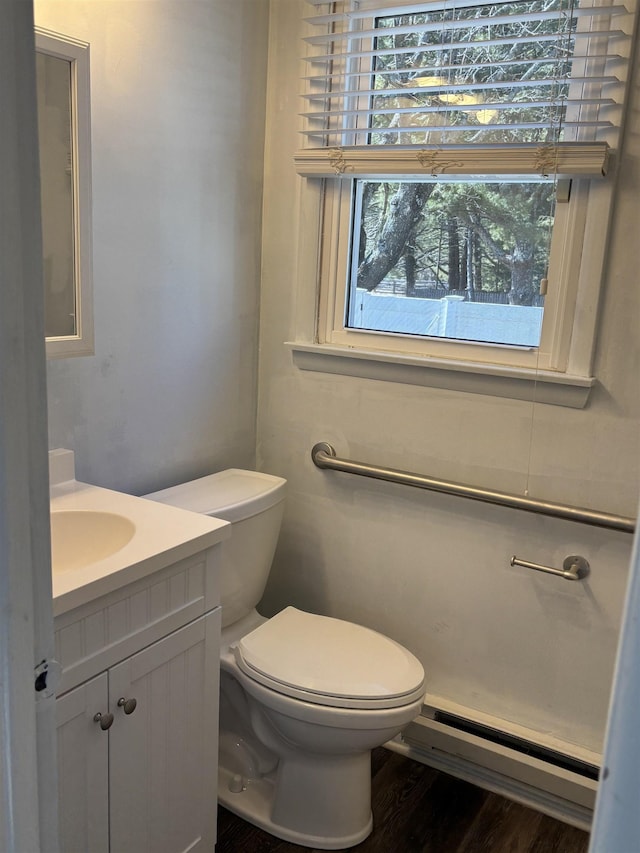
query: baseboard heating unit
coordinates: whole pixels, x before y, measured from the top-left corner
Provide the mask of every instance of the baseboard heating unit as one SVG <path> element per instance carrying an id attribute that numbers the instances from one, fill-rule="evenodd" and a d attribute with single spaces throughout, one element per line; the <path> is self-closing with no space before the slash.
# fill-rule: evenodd
<path id="1" fill-rule="evenodd" d="M 409 725 L 402 735 L 386 744 L 388 748 L 461 779 L 497 793 L 584 830 L 590 829 L 598 781 L 600 756 L 589 751 L 490 717 L 445 702 L 425 705 L 421 716 Z"/>

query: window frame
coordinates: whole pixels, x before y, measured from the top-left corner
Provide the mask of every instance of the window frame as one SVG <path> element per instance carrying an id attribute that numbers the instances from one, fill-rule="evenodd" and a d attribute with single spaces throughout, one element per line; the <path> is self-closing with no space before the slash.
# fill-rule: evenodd
<path id="1" fill-rule="evenodd" d="M 334 179 L 300 179 L 298 262 L 298 289 L 295 339 L 284 343 L 292 352 L 294 363 L 301 370 L 348 376 L 518 400 L 524 400 L 574 408 L 584 408 L 597 381 L 592 370 L 598 322 L 598 309 L 609 219 L 616 178 L 612 174 L 604 180 L 587 182 L 588 196 L 581 207 L 584 220 L 583 242 L 574 241 L 576 259 L 565 253 L 566 263 L 575 263 L 576 299 L 570 319 L 571 336 L 565 342 L 567 349 L 565 370 L 510 365 L 503 361 L 481 361 L 473 357 L 485 346 L 481 344 L 460 344 L 465 349 L 462 358 L 385 349 L 380 346 L 379 333 L 361 333 L 361 341 L 345 345 L 331 339 L 328 306 L 335 298 L 336 268 L 334 211 L 328 201 Z"/>
<path id="2" fill-rule="evenodd" d="M 290 343 L 296 362 L 300 368 L 492 394 L 522 399 L 536 398 L 554 404 L 583 407 L 595 382 L 592 371 L 608 226 L 616 180 L 615 157 L 606 177 L 591 178 L 580 174 L 572 178 L 569 201 L 557 204 L 550 258 L 549 289 L 545 302 L 540 348 L 531 348 L 458 341 L 345 328 L 353 184 L 353 177 L 395 180 L 403 171 L 383 172 L 384 165 L 378 164 L 369 170 L 356 168 L 357 176 L 337 163 L 334 178 L 299 167 L 306 151 L 296 154 L 299 173 L 305 177 L 301 187 L 302 221 L 318 223 L 317 234 L 303 239 L 305 257 L 299 259 L 299 271 L 315 269 L 317 289 L 314 305 L 315 322 L 312 338 Z M 313 262 L 308 254 L 309 247 L 318 246 Z M 500 177 L 497 172 L 485 173 L 487 180 Z M 398 3 L 384 3 L 392 11 Z M 333 150 L 341 159 L 342 149 Z M 310 327 L 305 321 L 298 328 Z"/>
<path id="3" fill-rule="evenodd" d="M 583 243 L 590 181 L 573 179 L 569 201 L 557 204 L 549 258 L 549 289 L 545 299 L 540 345 L 536 347 L 515 346 L 402 334 L 350 328 L 346 326 L 346 308 L 349 285 L 353 200 L 356 185 L 353 179 L 338 178 L 325 181 L 322 250 L 320 262 L 320 298 L 317 332 L 317 342 L 345 347 L 443 359 L 469 361 L 479 364 L 492 364 L 536 370 L 567 371 L 573 334 L 580 337 L 581 329 L 573 329 L 580 281 L 580 256 Z M 583 276 L 583 301 L 598 300 L 599 281 L 594 276 Z M 582 373 L 587 374 L 590 365 L 582 365 Z"/>
<path id="4" fill-rule="evenodd" d="M 68 335 L 47 336 L 45 340 L 47 359 L 53 359 L 91 355 L 95 354 L 93 296 L 92 242 L 91 136 L 90 103 L 90 47 L 88 43 L 39 27 L 35 27 L 35 48 L 37 53 L 57 58 L 69 64 L 70 130 L 71 147 L 70 168 L 72 195 L 72 243 L 70 250 L 72 257 L 75 331 Z M 44 129 L 40 128 L 40 143 Z"/>

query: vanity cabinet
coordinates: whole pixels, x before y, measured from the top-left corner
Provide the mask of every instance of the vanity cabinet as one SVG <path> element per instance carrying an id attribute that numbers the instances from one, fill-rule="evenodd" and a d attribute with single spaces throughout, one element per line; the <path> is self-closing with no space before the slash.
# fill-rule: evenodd
<path id="1" fill-rule="evenodd" d="M 220 608 L 208 606 L 217 600 L 217 587 L 208 582 L 217 554 L 204 552 L 56 620 L 57 653 L 63 665 L 62 693 L 57 700 L 60 848 L 63 853 L 173 853 L 214 850 L 216 830 Z"/>
<path id="2" fill-rule="evenodd" d="M 98 709 L 106 709 L 108 705 L 108 677 L 104 673 L 56 700 L 60 853 L 87 851 L 94 853 L 109 853 L 109 813 L 108 736 L 99 736 L 93 719 Z"/>

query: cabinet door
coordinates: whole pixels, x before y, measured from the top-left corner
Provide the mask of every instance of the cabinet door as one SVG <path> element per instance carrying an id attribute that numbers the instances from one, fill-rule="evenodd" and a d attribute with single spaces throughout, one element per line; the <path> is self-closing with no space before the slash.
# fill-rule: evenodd
<path id="1" fill-rule="evenodd" d="M 101 729 L 99 722 L 93 721 L 96 713 L 107 714 L 108 708 L 107 674 L 103 674 L 56 699 L 60 849 L 64 853 L 109 853 L 108 751 L 109 731 Z"/>
<path id="2" fill-rule="evenodd" d="M 198 850 L 214 852 L 216 827 L 219 654 L 220 613 L 218 609 L 163 639 L 111 669 L 109 673 L 110 709 L 116 716 L 110 734 L 110 753 L 111 853 L 179 853 Z M 131 710 L 132 703 L 118 706 L 118 700 L 136 700 L 135 710 Z"/>

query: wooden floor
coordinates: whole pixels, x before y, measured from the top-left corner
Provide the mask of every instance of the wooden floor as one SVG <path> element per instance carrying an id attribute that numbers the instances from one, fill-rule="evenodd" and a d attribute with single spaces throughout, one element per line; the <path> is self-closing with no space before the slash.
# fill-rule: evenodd
<path id="1" fill-rule="evenodd" d="M 364 842 L 350 849 L 356 853 L 587 853 L 588 834 L 529 809 L 381 748 L 372 753 L 372 805 L 375 830 Z M 220 806 L 216 853 L 309 853 L 309 848 L 281 841 L 250 825 Z"/>

